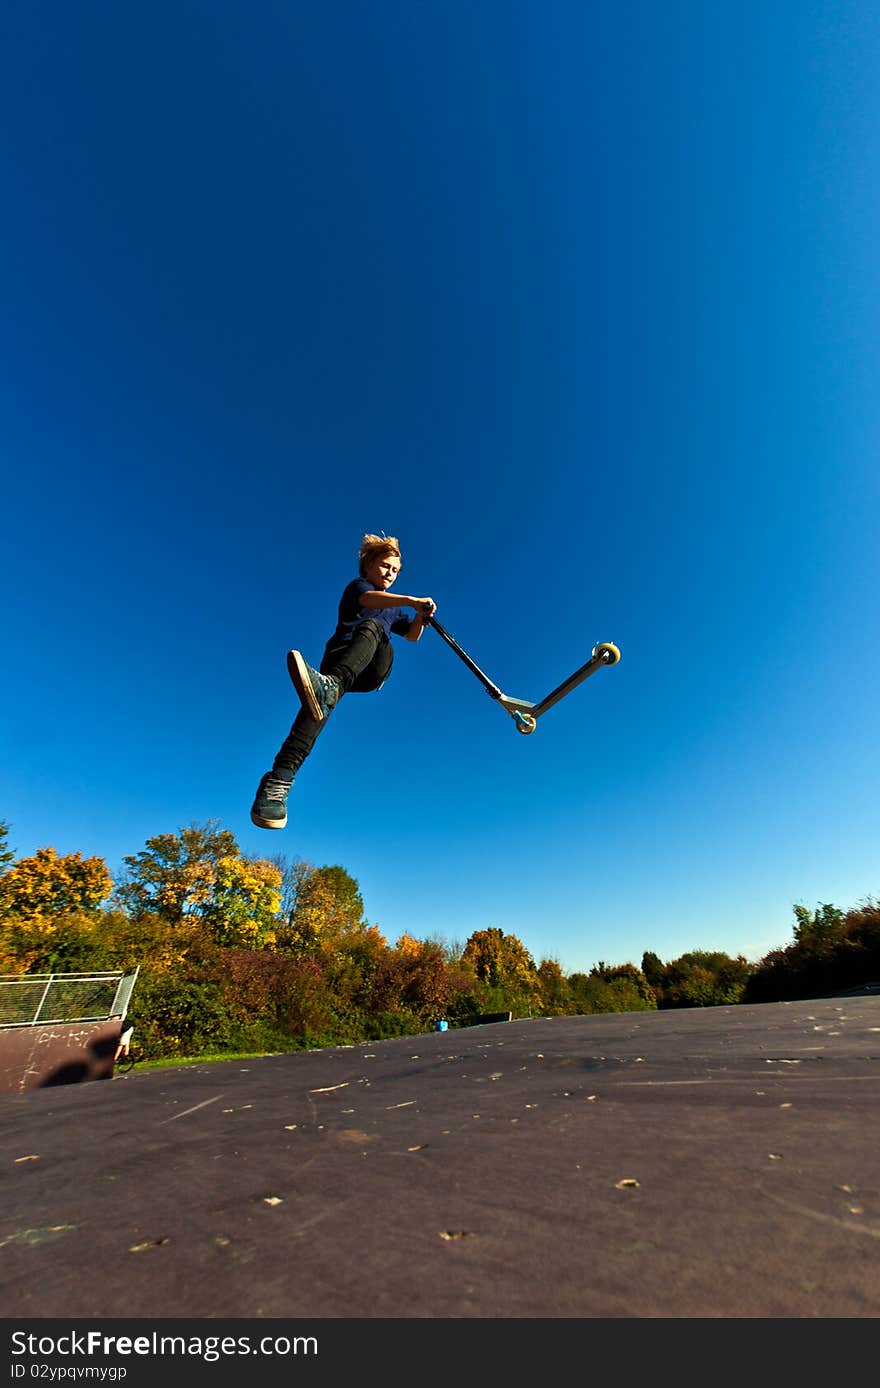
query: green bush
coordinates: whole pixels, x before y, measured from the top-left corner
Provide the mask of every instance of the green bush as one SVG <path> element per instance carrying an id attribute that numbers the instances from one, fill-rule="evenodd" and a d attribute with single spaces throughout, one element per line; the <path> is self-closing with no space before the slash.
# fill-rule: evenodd
<path id="1" fill-rule="evenodd" d="M 404 1010 L 387 1010 L 366 1018 L 364 1022 L 364 1039 L 373 1040 L 424 1033 L 425 1028 L 421 1020 L 412 1013 Z"/>

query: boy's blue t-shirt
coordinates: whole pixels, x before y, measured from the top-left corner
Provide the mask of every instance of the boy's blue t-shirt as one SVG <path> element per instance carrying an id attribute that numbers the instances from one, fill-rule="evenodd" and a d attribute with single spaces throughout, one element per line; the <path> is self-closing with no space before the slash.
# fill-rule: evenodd
<path id="1" fill-rule="evenodd" d="M 373 586 L 365 577 L 358 577 L 347 585 L 342 594 L 339 605 L 337 628 L 328 645 L 336 645 L 350 640 L 358 626 L 368 619 L 376 622 L 383 630 L 387 640 L 392 632 L 403 636 L 410 628 L 411 620 L 403 614 L 403 609 L 393 607 L 378 609 L 365 608 L 359 603 L 362 593 L 373 591 Z"/>

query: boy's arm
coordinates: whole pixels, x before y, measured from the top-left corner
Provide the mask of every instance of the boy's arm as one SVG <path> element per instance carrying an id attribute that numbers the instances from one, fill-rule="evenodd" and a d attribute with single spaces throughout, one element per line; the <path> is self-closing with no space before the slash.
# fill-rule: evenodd
<path id="1" fill-rule="evenodd" d="M 359 602 L 363 606 L 374 610 L 388 608 L 411 607 L 427 616 L 433 615 L 436 610 L 436 605 L 431 597 L 418 597 L 375 590 L 368 590 L 360 594 Z"/>
<path id="2" fill-rule="evenodd" d="M 420 639 L 428 618 L 436 611 L 436 605 L 430 597 L 417 597 L 401 594 L 393 594 L 376 590 L 367 590 L 360 595 L 360 605 L 373 610 L 389 608 L 414 607 L 415 614 L 403 639 L 414 642 Z"/>
<path id="3" fill-rule="evenodd" d="M 428 614 L 421 609 L 417 608 L 408 628 L 404 635 L 404 639 L 411 642 L 419 641 L 428 619 Z"/>

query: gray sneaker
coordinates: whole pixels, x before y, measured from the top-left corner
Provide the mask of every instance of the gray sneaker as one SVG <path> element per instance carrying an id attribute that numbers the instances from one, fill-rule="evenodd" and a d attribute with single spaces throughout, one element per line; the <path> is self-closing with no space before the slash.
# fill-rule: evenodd
<path id="1" fill-rule="evenodd" d="M 339 683 L 334 677 L 323 674 L 308 665 L 298 650 L 290 650 L 287 655 L 287 666 L 292 681 L 297 690 L 304 710 L 316 722 L 321 723 L 335 707 L 340 697 Z"/>
<path id="2" fill-rule="evenodd" d="M 281 780 L 274 772 L 268 772 L 261 779 L 251 811 L 251 820 L 255 825 L 268 829 L 283 829 L 287 823 L 287 796 L 292 786 L 292 781 Z"/>

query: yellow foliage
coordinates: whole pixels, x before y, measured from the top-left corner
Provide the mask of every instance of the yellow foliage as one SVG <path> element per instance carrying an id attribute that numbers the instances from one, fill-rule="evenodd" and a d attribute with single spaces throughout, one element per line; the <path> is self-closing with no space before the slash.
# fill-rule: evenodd
<path id="1" fill-rule="evenodd" d="M 136 912 L 155 910 L 169 918 L 179 920 L 185 916 L 210 911 L 214 898 L 218 862 L 228 855 L 236 856 L 238 852 L 233 835 L 210 824 L 206 826 L 192 825 L 176 834 L 159 834 L 147 840 L 146 848 L 136 855 L 124 858 L 130 876 L 119 889 L 117 895 L 126 908 Z"/>
<path id="2" fill-rule="evenodd" d="M 405 932 L 398 940 L 396 946 L 396 948 L 404 960 L 413 960 L 421 956 L 423 948 L 423 944 Z"/>
<path id="3" fill-rule="evenodd" d="M 538 982 L 534 961 L 520 940 L 515 935 L 507 935 L 499 927 L 490 927 L 484 930 L 474 932 L 468 939 L 463 955 L 463 963 L 473 969 L 481 980 L 493 986 L 501 985 L 533 990 Z"/>
<path id="4" fill-rule="evenodd" d="M 382 940 L 376 927 L 367 927 L 363 920 L 363 903 L 356 883 L 345 870 L 337 866 L 314 867 L 301 862 L 296 868 L 295 899 L 289 919 L 281 935 L 282 945 L 295 951 L 317 949 L 323 953 L 332 954 L 339 950 L 344 942 L 361 941 L 372 932 L 376 939 Z"/>
<path id="5" fill-rule="evenodd" d="M 53 847 L 42 847 L 33 856 L 19 859 L 0 877 L 0 912 L 13 913 L 22 917 L 40 916 L 68 911 L 92 911 L 111 893 L 113 882 L 104 860 L 99 857 L 84 859 L 79 852 L 59 857 Z"/>
<path id="6" fill-rule="evenodd" d="M 273 948 L 277 941 L 276 918 L 281 904 L 282 872 L 274 865 L 262 859 L 245 859 L 235 855 L 227 855 L 217 861 L 211 908 L 204 913 L 213 921 L 217 938 L 220 942 L 248 948 Z"/>

